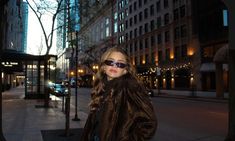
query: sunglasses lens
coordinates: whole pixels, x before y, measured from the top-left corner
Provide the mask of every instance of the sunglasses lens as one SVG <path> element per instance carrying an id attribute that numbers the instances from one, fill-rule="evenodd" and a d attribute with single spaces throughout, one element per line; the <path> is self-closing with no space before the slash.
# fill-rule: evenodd
<path id="1" fill-rule="evenodd" d="M 104 64 L 110 66 L 115 66 L 119 68 L 125 68 L 127 65 L 123 63 L 117 62 L 110 60 L 106 60 L 105 59 Z"/>
<path id="2" fill-rule="evenodd" d="M 120 68 L 125 68 L 126 66 L 126 64 L 122 63 L 118 63 L 117 61 L 116 66 Z"/>

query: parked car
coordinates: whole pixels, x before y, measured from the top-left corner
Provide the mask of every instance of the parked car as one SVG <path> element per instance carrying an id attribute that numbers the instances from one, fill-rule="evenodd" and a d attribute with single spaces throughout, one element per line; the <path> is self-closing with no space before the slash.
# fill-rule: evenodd
<path id="1" fill-rule="evenodd" d="M 53 94 L 57 96 L 63 96 L 67 94 L 68 94 L 68 88 L 64 86 L 66 85 L 60 84 L 55 84 L 53 90 Z"/>
<path id="2" fill-rule="evenodd" d="M 150 87 L 149 89 L 148 87 L 147 92 L 150 97 L 153 97 L 154 96 L 154 92 Z"/>

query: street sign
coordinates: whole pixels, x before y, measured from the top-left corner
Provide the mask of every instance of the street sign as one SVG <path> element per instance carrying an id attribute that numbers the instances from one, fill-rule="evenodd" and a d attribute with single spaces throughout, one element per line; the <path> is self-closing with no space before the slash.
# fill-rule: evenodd
<path id="1" fill-rule="evenodd" d="M 162 68 L 157 67 L 157 74 L 158 76 L 161 75 L 161 71 L 160 73 L 161 69 Z"/>

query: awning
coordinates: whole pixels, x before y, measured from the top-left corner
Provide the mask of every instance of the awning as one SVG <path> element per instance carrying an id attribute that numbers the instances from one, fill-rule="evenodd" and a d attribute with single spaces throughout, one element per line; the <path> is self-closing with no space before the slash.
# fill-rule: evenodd
<path id="1" fill-rule="evenodd" d="M 200 68 L 200 71 L 203 72 L 215 72 L 216 68 L 215 63 L 203 63 Z M 228 65 L 227 64 L 223 64 L 223 70 L 228 71 Z"/>
<path id="2" fill-rule="evenodd" d="M 214 72 L 215 70 L 215 64 L 213 63 L 203 63 L 200 68 L 200 71 L 203 72 Z"/>
<path id="3" fill-rule="evenodd" d="M 228 44 L 224 46 L 219 49 L 214 56 L 213 61 L 215 62 L 224 63 L 228 63 L 229 50 L 228 45 Z"/>
<path id="4" fill-rule="evenodd" d="M 20 52 L 13 50 L 2 50 L 4 51 L 0 52 L 1 62 L 3 69 L 4 72 L 8 73 L 19 72 L 23 72 L 23 62 L 26 61 L 39 61 L 44 60 L 46 59 L 45 55 L 41 56 L 28 54 L 21 52 Z M 57 60 L 57 56 L 55 55 L 49 55 L 50 58 L 56 58 Z"/>

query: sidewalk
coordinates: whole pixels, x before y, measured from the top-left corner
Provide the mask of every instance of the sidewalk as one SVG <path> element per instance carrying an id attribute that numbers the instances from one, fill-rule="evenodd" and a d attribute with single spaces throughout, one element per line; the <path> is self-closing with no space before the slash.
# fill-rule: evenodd
<path id="1" fill-rule="evenodd" d="M 53 140 L 60 141 L 66 139 L 66 141 L 72 141 L 73 136 L 68 137 L 64 137 L 65 130 L 65 115 L 62 111 L 60 98 L 55 100 L 58 102 L 52 101 L 56 99 L 52 97 L 50 104 L 53 108 L 36 108 L 36 105 L 43 105 L 45 101 L 41 100 L 28 100 L 24 99 L 24 88 L 22 87 L 12 88 L 10 91 L 3 92 L 3 132 L 4 136 L 7 141 L 47 141 L 45 137 L 51 138 L 47 136 L 58 136 L 53 138 Z M 87 114 L 83 112 L 79 111 L 78 112 L 79 117 L 82 121 L 73 121 L 72 119 L 74 114 L 73 111 L 75 111 L 73 106 L 71 106 L 70 119 L 71 117 L 70 123 L 71 133 L 76 132 L 80 128 L 84 126 L 87 116 Z M 42 134 L 44 134 L 44 139 L 43 140 Z M 54 105 L 57 103 L 59 105 Z"/>
<path id="2" fill-rule="evenodd" d="M 177 98 L 181 99 L 196 100 L 211 102 L 220 102 L 224 103 L 228 102 L 228 93 L 226 93 L 224 94 L 224 98 L 217 98 L 216 96 L 216 92 L 200 91 L 194 91 L 180 90 L 160 90 L 160 96 L 157 89 L 153 89 L 154 92 L 154 96 L 156 96 L 168 98 Z"/>
<path id="3" fill-rule="evenodd" d="M 52 101 L 50 102 L 51 108 L 35 108 L 44 104 L 44 100 L 28 100 L 24 99 L 24 87 L 17 87 L 3 93 L 3 134 L 7 141 L 78 141 L 78 136 L 81 131 L 81 129 L 84 125 L 87 117 L 87 114 L 81 111 L 78 111 L 78 114 L 81 121 L 73 121 L 72 119 L 74 116 L 75 107 L 71 105 L 70 116 L 70 129 L 71 136 L 67 137 L 64 136 L 65 132 L 65 115 L 62 111 L 61 104 L 61 100 L 57 97 L 51 97 Z M 215 97 L 215 93 L 211 92 L 197 92 L 195 93 L 197 97 L 191 97 L 191 91 L 181 91 L 161 90 L 161 94 L 157 96 L 157 91 L 158 90 L 154 89 L 155 97 L 174 98 L 178 98 L 192 100 L 198 100 L 212 102 L 228 102 L 227 98 L 219 99 Z"/>

